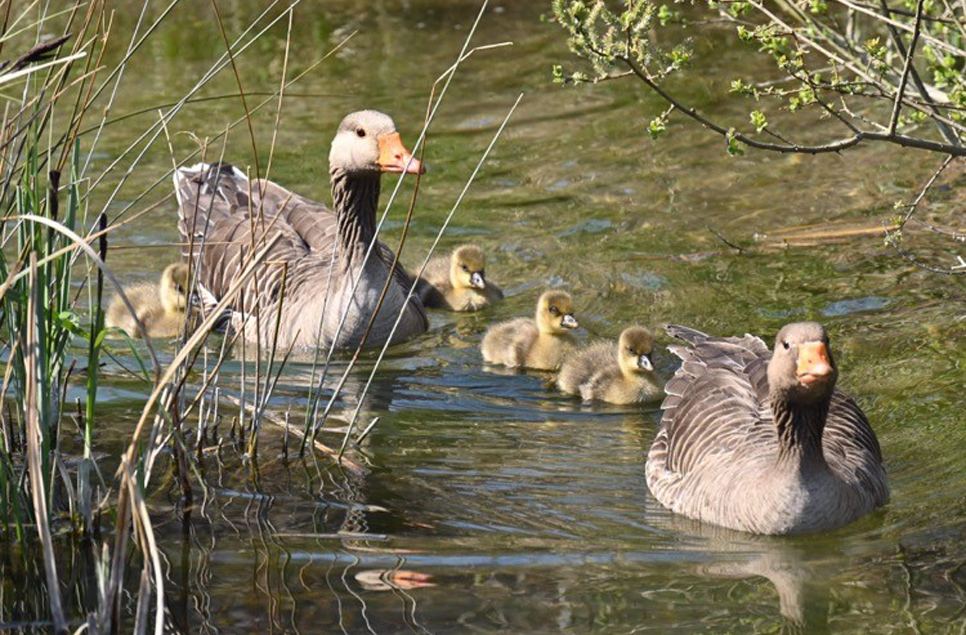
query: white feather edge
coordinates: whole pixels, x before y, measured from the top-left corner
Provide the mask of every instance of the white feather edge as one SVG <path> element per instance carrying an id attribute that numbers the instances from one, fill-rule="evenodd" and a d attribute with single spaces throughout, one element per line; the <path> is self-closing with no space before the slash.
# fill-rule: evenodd
<path id="1" fill-rule="evenodd" d="M 174 191 L 180 208 L 184 203 L 182 196 L 182 187 L 183 179 L 192 177 L 203 171 L 207 171 L 212 164 L 200 162 L 193 165 L 176 169 L 172 176 L 173 180 Z M 236 167 L 231 165 L 234 178 L 247 182 L 248 180 L 247 176 Z"/>

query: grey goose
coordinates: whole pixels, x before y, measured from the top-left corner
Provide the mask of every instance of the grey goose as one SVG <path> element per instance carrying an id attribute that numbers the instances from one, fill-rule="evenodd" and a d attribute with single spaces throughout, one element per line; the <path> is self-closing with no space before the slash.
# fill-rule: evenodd
<path id="1" fill-rule="evenodd" d="M 244 268 L 252 254 L 277 234 L 281 236 L 258 271 L 232 303 L 234 328 L 243 330 L 246 339 L 271 343 L 278 323 L 278 347 L 304 348 L 320 346 L 354 347 L 360 343 L 390 272 L 393 252 L 374 236 L 382 173 L 423 173 L 423 165 L 405 149 L 391 117 L 377 111 L 364 110 L 345 116 L 338 128 L 328 157 L 334 211 L 265 179 L 250 180 L 240 170 L 225 163 L 201 164 L 177 170 L 173 180 L 179 204 L 179 228 L 185 256 L 198 264 L 198 283 L 204 292 L 220 299 Z M 365 345 L 372 347 L 385 344 L 399 312 L 404 314 L 392 342 L 400 342 L 425 332 L 429 326 L 421 301 L 415 296 L 405 299 L 413 281 L 398 263 Z M 376 243 L 367 261 L 366 254 L 375 239 Z M 338 325 L 344 314 L 346 319 L 341 331 Z"/>
<path id="2" fill-rule="evenodd" d="M 659 502 L 673 511 L 701 521 L 758 534 L 801 534 L 842 527 L 887 502 L 889 491 L 878 440 L 859 405 L 835 388 L 838 373 L 824 328 L 816 322 L 788 324 L 778 333 L 772 353 L 761 339 L 752 336 L 716 338 L 682 326 L 667 326 L 668 333 L 687 344 L 669 347 L 684 363 L 667 384 L 662 426 L 649 452 L 645 469 L 648 486 Z"/>

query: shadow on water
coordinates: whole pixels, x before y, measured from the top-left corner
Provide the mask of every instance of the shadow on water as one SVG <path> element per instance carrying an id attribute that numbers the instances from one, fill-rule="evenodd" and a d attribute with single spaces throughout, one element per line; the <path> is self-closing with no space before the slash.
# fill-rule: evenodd
<path id="1" fill-rule="evenodd" d="M 478 43 L 514 40 L 513 49 L 471 57 L 454 82 L 426 151 L 429 167 L 404 261 L 419 262 L 501 115 L 521 90 L 528 95 L 443 241 L 446 249 L 472 239 L 488 251 L 487 273 L 507 290 L 507 301 L 476 316 L 431 315 L 431 332 L 390 352 L 361 408 L 361 422 L 381 419 L 361 448 L 371 468 L 363 478 L 342 472 L 322 457 L 284 453 L 282 431 L 266 424 L 257 463 L 249 462 L 228 434 L 232 410 L 226 405 L 219 435 L 206 450 L 192 510 L 182 509 L 173 479 L 153 495 L 151 509 L 164 559 L 171 632 L 400 633 L 517 632 L 711 633 L 748 632 L 962 633 L 966 626 L 966 471 L 963 382 L 966 289 L 960 281 L 932 278 L 897 260 L 874 235 L 839 244 L 734 253 L 706 229 L 743 241 L 787 227 L 827 222 L 878 223 L 896 198 L 908 198 L 929 170 L 919 155 L 864 148 L 843 157 L 731 157 L 701 130 L 677 126 L 657 144 L 645 140 L 644 128 L 659 106 L 633 84 L 611 83 L 566 91 L 550 84 L 550 67 L 567 56 L 560 32 L 539 20 L 545 3 L 503 3 L 482 21 Z M 767 338 L 789 319 L 815 318 L 827 323 L 842 371 L 841 386 L 865 407 L 882 444 L 894 496 L 886 508 L 840 530 L 811 538 L 758 539 L 675 519 L 649 496 L 643 474 L 644 457 L 659 421 L 659 410 L 585 406 L 548 388 L 550 376 L 484 367 L 477 348 L 488 323 L 530 313 L 545 286 L 572 291 L 585 338 L 616 336 L 625 324 L 679 322 L 719 334 L 759 333 Z M 344 113 L 364 106 L 390 111 L 406 139 L 416 133 L 428 86 L 450 64 L 478 7 L 475 2 L 381 0 L 364 5 L 340 1 L 302 4 L 294 26 L 293 67 L 305 66 L 355 28 L 360 30 L 345 50 L 302 82 L 286 103 L 272 177 L 304 196 L 329 201 L 325 159 L 332 132 Z M 156 47 L 134 58 L 117 112 L 135 111 L 181 95 L 220 50 L 214 26 L 186 3 L 163 26 Z M 167 205 L 115 235 L 110 263 L 129 280 L 154 280 L 167 261 L 178 258 L 174 208 Z M 0 547 L 0 628 L 39 633 L 47 628 L 43 572 L 11 544 Z M 149 389 L 111 361 L 105 369 L 97 452 L 115 457 L 128 437 Z M 192 105 L 172 125 L 172 144 L 178 157 L 194 149 L 188 134 L 215 134 L 241 112 L 232 100 Z M 293 359 L 283 373 L 269 409 L 301 426 L 313 383 L 311 359 Z M 63 545 L 67 611 L 80 616 L 97 603 L 92 571 L 99 554 Z M 275 89 L 284 49 L 284 30 L 238 60 L 250 89 Z M 718 27 L 708 26 L 700 48 L 724 82 L 739 63 L 758 63 L 752 50 L 713 50 Z M 336 405 L 329 426 L 338 429 L 351 414 L 375 358 L 366 355 Z M 166 149 L 147 155 L 124 190 L 132 198 L 171 165 Z M 106 130 L 106 150 L 117 150 L 149 121 L 135 117 Z M 250 141 L 241 133 L 231 136 L 225 156 L 240 164 L 250 161 Z M 227 360 L 219 376 L 225 393 L 238 392 L 242 363 Z M 236 29 L 258 9 L 241 2 L 222 2 Z M 744 122 L 748 112 L 729 102 L 700 105 Z M 344 356 L 334 362 L 322 394 L 327 397 L 346 366 Z M 256 116 L 259 143 L 268 144 L 273 113 Z M 676 368 L 671 354 L 658 350 L 655 364 L 666 377 Z M 233 91 L 228 75 L 211 85 L 212 94 Z M 323 431 L 322 441 L 337 446 L 342 436 Z M 118 360 L 134 368 L 131 354 L 117 349 Z M 120 29 L 132 28 L 130 16 L 118 15 Z M 395 245 L 399 224 L 390 225 L 388 242 Z M 703 78 L 685 89 L 703 95 Z M 102 169 L 113 157 L 93 160 Z"/>

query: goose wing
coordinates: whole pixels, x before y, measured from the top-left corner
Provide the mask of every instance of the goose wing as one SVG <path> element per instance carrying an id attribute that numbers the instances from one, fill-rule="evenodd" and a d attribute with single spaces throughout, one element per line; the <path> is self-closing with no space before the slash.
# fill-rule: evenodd
<path id="1" fill-rule="evenodd" d="M 668 333 L 686 342 L 687 346 L 675 345 L 668 348 L 683 360 L 683 364 L 667 384 L 662 427 L 649 453 L 649 461 L 654 461 L 666 471 L 682 475 L 700 466 L 708 466 L 727 459 L 737 452 L 768 455 L 768 451 L 758 453 L 755 447 L 774 447 L 777 439 L 767 404 L 767 381 L 766 366 L 769 352 L 763 341 L 750 335 L 739 338 L 715 338 L 685 327 L 667 326 Z"/>
<path id="2" fill-rule="evenodd" d="M 181 235 L 183 256 L 199 263 L 199 282 L 216 297 L 221 297 L 245 266 L 250 255 L 276 234 L 282 235 L 265 260 L 268 276 L 259 276 L 257 294 L 262 303 L 277 301 L 281 285 L 281 273 L 288 268 L 288 285 L 297 282 L 292 276 L 299 267 L 310 261 L 318 265 L 328 265 L 333 255 L 337 225 L 335 217 L 326 206 L 297 195 L 274 183 L 263 180 L 250 181 L 241 171 L 227 164 L 200 164 L 178 170 L 174 177 L 175 189 L 179 203 L 179 230 Z M 326 291 L 314 285 L 315 293 Z"/>
<path id="3" fill-rule="evenodd" d="M 823 435 L 823 453 L 830 467 L 841 479 L 859 489 L 872 495 L 876 505 L 884 504 L 888 499 L 889 493 L 883 465 L 881 449 L 875 433 L 859 405 L 851 398 L 836 390 L 833 394 L 828 417 Z"/>

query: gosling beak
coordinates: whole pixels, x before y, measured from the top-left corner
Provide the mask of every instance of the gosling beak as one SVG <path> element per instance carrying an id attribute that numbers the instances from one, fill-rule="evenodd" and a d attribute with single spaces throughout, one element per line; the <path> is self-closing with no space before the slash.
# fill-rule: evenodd
<path id="1" fill-rule="evenodd" d="M 378 136 L 379 157 L 378 162 L 380 169 L 384 172 L 418 174 L 424 174 L 426 170 L 420 161 L 412 156 L 402 143 L 399 132 Z"/>
<path id="2" fill-rule="evenodd" d="M 638 368 L 642 370 L 651 371 L 653 370 L 653 365 L 649 355 L 647 354 L 641 354 L 638 359 Z"/>
<path id="3" fill-rule="evenodd" d="M 797 374 L 798 381 L 807 386 L 826 379 L 833 374 L 834 370 L 829 359 L 827 348 L 824 342 L 809 342 L 798 345 Z"/>
<path id="4" fill-rule="evenodd" d="M 484 276 L 479 272 L 473 272 L 471 275 L 470 282 L 473 287 L 480 289 L 485 289 L 485 285 L 486 287 Z"/>
<path id="5" fill-rule="evenodd" d="M 578 327 L 578 323 L 571 312 L 563 315 L 562 321 L 561 323 L 564 328 L 571 329 L 575 329 Z"/>

